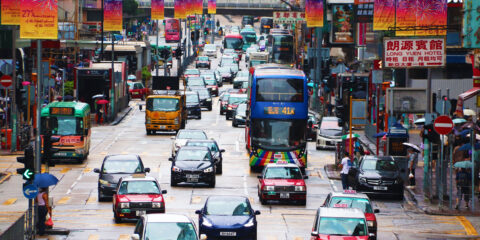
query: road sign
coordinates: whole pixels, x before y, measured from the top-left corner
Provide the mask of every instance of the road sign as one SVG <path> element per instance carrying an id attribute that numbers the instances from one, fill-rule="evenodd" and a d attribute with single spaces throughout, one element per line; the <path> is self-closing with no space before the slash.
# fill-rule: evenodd
<path id="1" fill-rule="evenodd" d="M 445 135 L 451 132 L 454 126 L 452 119 L 450 117 L 443 115 L 438 117 L 437 117 L 434 122 L 434 130 L 438 133 L 442 135 Z"/>
<path id="2" fill-rule="evenodd" d="M 2 86 L 7 87 L 9 87 L 12 83 L 12 77 L 8 75 L 3 75 L 0 79 L 0 84 L 2 84 Z"/>
<path id="3" fill-rule="evenodd" d="M 449 115 L 449 114 L 451 110 L 451 105 L 450 101 L 444 100 L 440 100 L 442 101 L 437 101 L 435 107 L 436 112 L 437 112 L 441 115 Z"/>
<path id="4" fill-rule="evenodd" d="M 23 188 L 23 192 L 24 196 L 28 199 L 33 199 L 37 196 L 38 192 L 38 188 L 34 185 L 32 184 L 28 184 L 30 185 L 27 185 Z"/>
<path id="5" fill-rule="evenodd" d="M 30 169 L 26 168 L 28 169 L 25 169 L 24 173 L 22 174 L 24 179 L 26 180 L 30 180 L 34 174 L 34 172 Z"/>

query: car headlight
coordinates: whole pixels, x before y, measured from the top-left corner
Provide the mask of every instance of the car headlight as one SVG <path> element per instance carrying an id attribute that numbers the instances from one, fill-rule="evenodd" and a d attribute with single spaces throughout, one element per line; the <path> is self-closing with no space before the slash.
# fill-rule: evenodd
<path id="1" fill-rule="evenodd" d="M 173 166 L 172 169 L 173 172 L 181 172 L 182 170 L 176 166 Z"/>
<path id="2" fill-rule="evenodd" d="M 226 108 L 229 110 L 233 110 L 233 108 L 231 107 Z"/>
<path id="3" fill-rule="evenodd" d="M 120 208 L 129 208 L 129 202 L 121 202 L 120 204 Z"/>
<path id="4" fill-rule="evenodd" d="M 207 173 L 213 172 L 213 167 L 209 167 L 203 170 L 206 174 Z"/>
<path id="5" fill-rule="evenodd" d="M 274 191 L 274 186 L 265 186 L 265 190 L 268 191 Z"/>
<path id="6" fill-rule="evenodd" d="M 112 185 L 108 182 L 108 181 L 100 179 L 99 178 L 99 182 L 101 185 L 110 186 Z"/>
<path id="7" fill-rule="evenodd" d="M 374 221 L 367 221 L 367 226 L 370 227 L 374 227 L 375 224 Z"/>
<path id="8" fill-rule="evenodd" d="M 400 179 L 396 179 L 394 182 L 394 184 L 400 184 L 401 182 L 401 180 Z"/>
<path id="9" fill-rule="evenodd" d="M 305 186 L 295 186 L 295 191 L 305 191 Z"/>
<path id="10" fill-rule="evenodd" d="M 237 115 L 236 114 L 235 119 L 242 119 L 242 116 L 241 115 Z"/>
<path id="11" fill-rule="evenodd" d="M 163 204 L 161 203 L 163 202 L 153 202 L 152 204 L 152 208 L 161 208 Z"/>
<path id="12" fill-rule="evenodd" d="M 359 178 L 359 182 L 364 183 L 366 183 L 366 179 L 364 177 L 360 177 L 362 178 Z"/>
<path id="13" fill-rule="evenodd" d="M 254 222 L 252 217 L 244 226 L 246 227 L 250 227 L 254 226 Z"/>
<path id="14" fill-rule="evenodd" d="M 207 227 L 212 227 L 213 225 L 208 219 L 204 218 L 203 219 L 202 225 L 206 226 Z"/>
<path id="15" fill-rule="evenodd" d="M 77 148 L 79 149 L 75 149 L 75 153 L 78 154 L 84 154 L 85 152 L 85 150 L 81 148 Z"/>
<path id="16" fill-rule="evenodd" d="M 211 102 L 211 99 L 206 99 L 206 101 Z"/>
<path id="17" fill-rule="evenodd" d="M 174 119 L 174 124 L 178 124 L 179 122 L 179 117 L 178 117 Z"/>

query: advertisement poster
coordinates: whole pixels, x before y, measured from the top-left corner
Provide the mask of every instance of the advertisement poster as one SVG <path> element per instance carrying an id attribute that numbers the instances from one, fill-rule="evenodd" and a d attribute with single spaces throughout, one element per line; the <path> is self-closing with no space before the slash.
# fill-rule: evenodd
<path id="1" fill-rule="evenodd" d="M 477 11 L 477 9 L 480 9 L 480 1 L 476 0 L 464 0 L 463 6 L 464 10 L 463 27 L 462 34 L 463 32 L 463 48 L 480 48 L 480 21 L 477 20 L 480 19 L 480 11 Z"/>
<path id="2" fill-rule="evenodd" d="M 400 68 L 423 67 L 445 67 L 445 38 L 435 38 L 411 39 L 403 38 L 401 39 L 388 39 L 384 40 L 384 67 L 389 68 Z"/>
<path id="3" fill-rule="evenodd" d="M 306 3 L 305 7 L 307 26 L 310 27 L 323 27 L 324 17 L 324 10 L 323 6 L 324 6 L 323 0 L 306 0 L 305 5 Z"/>
<path id="4" fill-rule="evenodd" d="M 20 5 L 21 14 L 20 19 L 20 39 L 58 39 L 58 4 L 57 0 L 21 0 Z"/>
<path id="5" fill-rule="evenodd" d="M 122 31 L 122 0 L 104 0 L 104 31 Z"/>
<path id="6" fill-rule="evenodd" d="M 164 18 L 164 0 L 152 0 L 151 3 L 151 14 L 152 20 L 163 20 Z"/>
<path id="7" fill-rule="evenodd" d="M 419 26 L 447 26 L 447 0 L 417 0 L 417 4 L 416 25 Z M 415 36 L 429 36 L 446 35 L 446 30 L 419 30 L 421 31 L 416 31 Z"/>
<path id="8" fill-rule="evenodd" d="M 184 18 L 183 12 L 184 10 L 183 4 L 184 6 L 184 1 L 180 0 L 174 0 L 174 18 L 180 19 Z"/>
<path id="9" fill-rule="evenodd" d="M 416 26 L 417 6 L 417 0 L 397 0 L 396 7 L 396 27 L 412 27 Z M 396 31 L 396 36 L 413 36 L 415 35 L 415 31 L 413 30 L 411 31 Z"/>
<path id="10" fill-rule="evenodd" d="M 196 0 L 197 4 L 197 11 L 196 13 L 200 15 L 204 14 L 203 13 L 203 0 Z"/>
<path id="11" fill-rule="evenodd" d="M 374 31 L 384 31 L 388 30 L 389 27 L 394 27 L 395 25 L 395 0 L 375 0 L 374 5 L 374 16 L 373 27 Z"/>
<path id="12" fill-rule="evenodd" d="M 216 0 L 208 0 L 208 14 L 216 14 Z"/>
<path id="13" fill-rule="evenodd" d="M 1 17 L 1 24 L 4 25 L 20 25 L 20 1 L 14 0 L 1 0 L 1 13 L 0 11 Z"/>
<path id="14" fill-rule="evenodd" d="M 354 44 L 354 30 L 353 23 L 354 25 L 353 12 L 353 7 L 352 3 L 347 5 L 332 5 L 332 13 L 333 17 L 332 22 L 332 43 L 350 44 Z"/>

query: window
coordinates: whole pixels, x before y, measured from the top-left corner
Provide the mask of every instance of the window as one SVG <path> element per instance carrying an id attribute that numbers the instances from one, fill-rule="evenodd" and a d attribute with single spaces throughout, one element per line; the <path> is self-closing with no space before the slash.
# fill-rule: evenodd
<path id="1" fill-rule="evenodd" d="M 176 161 L 211 161 L 211 157 L 209 151 L 205 150 L 195 149 L 196 150 L 186 149 L 180 149 L 180 150 L 177 154 Z"/>
<path id="2" fill-rule="evenodd" d="M 123 160 L 119 161 L 115 160 L 109 160 L 107 159 L 104 163 L 102 171 L 104 173 L 110 173 L 108 174 L 117 173 L 139 173 L 143 172 L 143 168 L 138 160 L 133 160 L 129 161 Z"/>
<path id="3" fill-rule="evenodd" d="M 266 119 L 252 119 L 252 145 L 266 149 L 277 150 L 286 150 L 295 149 L 306 144 L 305 136 L 306 128 L 306 119 L 303 120 L 299 119 L 286 120 Z"/>
<path id="4" fill-rule="evenodd" d="M 179 139 L 207 139 L 207 137 L 204 132 L 200 131 L 180 131 L 177 137 Z"/>
<path id="5" fill-rule="evenodd" d="M 295 167 L 270 167 L 266 169 L 265 174 L 265 179 L 302 179 L 302 176 L 299 168 Z"/>
<path id="6" fill-rule="evenodd" d="M 247 216 L 251 215 L 251 211 L 249 206 L 245 199 L 238 198 L 230 198 L 224 197 L 226 198 L 210 198 L 207 203 L 205 209 L 206 215 L 212 215 L 233 216 Z"/>
<path id="7" fill-rule="evenodd" d="M 129 194 L 160 194 L 160 190 L 156 182 L 154 181 L 123 181 L 120 186 L 118 192 L 118 194 L 122 195 Z"/>
<path id="8" fill-rule="evenodd" d="M 50 117 L 53 124 L 52 129 L 52 134 L 55 135 L 65 136 L 74 135 L 83 135 L 83 122 L 82 118 L 78 118 L 71 116 L 53 116 L 55 117 Z M 42 127 L 42 134 L 45 134 L 46 124 L 45 120 L 46 121 L 45 117 L 42 117 L 41 121 Z"/>
<path id="9" fill-rule="evenodd" d="M 303 91 L 304 93 L 303 79 L 283 78 L 258 78 L 256 86 L 256 100 L 266 102 L 303 102 L 304 100 Z"/>
<path id="10" fill-rule="evenodd" d="M 368 170 L 387 171 L 397 171 L 398 168 L 397 167 L 395 161 L 391 160 L 389 160 L 365 159 L 362 164 L 362 169 L 364 170 Z"/>
<path id="11" fill-rule="evenodd" d="M 364 212 L 365 213 L 373 213 L 373 211 L 370 202 L 366 199 L 359 198 L 345 197 L 333 197 L 331 201 L 330 202 L 329 207 L 333 207 L 337 204 L 345 204 L 349 207 L 354 208 L 358 208 Z"/>
<path id="12" fill-rule="evenodd" d="M 177 222 L 179 223 L 171 222 L 150 222 L 146 224 L 145 239 L 154 240 L 197 240 L 197 235 L 195 229 L 192 223 L 188 222 Z"/>
<path id="13" fill-rule="evenodd" d="M 367 231 L 365 221 L 364 219 L 356 218 L 341 218 L 325 217 L 321 217 L 317 225 L 317 231 L 321 234 L 329 235 L 348 236 L 363 236 L 367 235 Z"/>

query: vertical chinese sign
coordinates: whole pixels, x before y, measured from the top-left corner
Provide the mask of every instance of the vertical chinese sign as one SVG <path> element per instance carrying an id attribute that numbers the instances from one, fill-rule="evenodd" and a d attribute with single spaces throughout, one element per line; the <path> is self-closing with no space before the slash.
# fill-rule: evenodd
<path id="1" fill-rule="evenodd" d="M 152 20 L 163 20 L 164 18 L 164 0 L 151 0 L 151 14 Z"/>
<path id="2" fill-rule="evenodd" d="M 20 38 L 25 39 L 58 39 L 58 4 L 57 0 L 20 0 Z"/>
<path id="3" fill-rule="evenodd" d="M 395 25 L 395 0 L 375 0 L 374 5 L 374 13 L 373 30 L 376 31 L 383 31 L 388 30 L 389 27 L 394 27 Z"/>
<path id="4" fill-rule="evenodd" d="M 216 14 L 216 0 L 208 0 L 208 14 Z"/>
<path id="5" fill-rule="evenodd" d="M 104 31 L 122 31 L 122 0 L 104 0 Z"/>
<path id="6" fill-rule="evenodd" d="M 477 9 L 480 9 L 480 1 L 476 0 L 464 0 L 463 6 L 464 10 L 463 28 L 462 33 L 463 31 L 463 48 L 480 48 L 480 21 L 477 19 L 480 19 L 480 11 L 477 11 Z"/>
<path id="7" fill-rule="evenodd" d="M 305 5 L 305 9 L 307 25 L 309 27 L 323 27 L 324 17 L 324 7 L 323 0 L 306 0 Z"/>
<path id="8" fill-rule="evenodd" d="M 1 24 L 4 25 L 20 25 L 20 1 L 14 0 L 1 0 Z"/>

